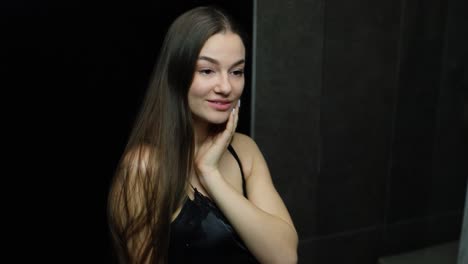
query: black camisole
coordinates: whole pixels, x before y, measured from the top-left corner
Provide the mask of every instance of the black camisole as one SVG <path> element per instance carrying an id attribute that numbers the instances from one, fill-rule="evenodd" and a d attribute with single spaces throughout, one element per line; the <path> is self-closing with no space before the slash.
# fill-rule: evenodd
<path id="1" fill-rule="evenodd" d="M 228 264 L 259 263 L 250 252 L 222 212 L 210 198 L 205 196 L 194 187 L 194 200 L 187 198 L 179 214 L 171 224 L 171 230 L 168 257 L 168 264 L 174 264 L 207 263 Z M 245 179 L 240 161 L 234 149 L 229 144 L 228 149 L 239 164 L 242 177 L 243 194 L 247 198 Z"/>

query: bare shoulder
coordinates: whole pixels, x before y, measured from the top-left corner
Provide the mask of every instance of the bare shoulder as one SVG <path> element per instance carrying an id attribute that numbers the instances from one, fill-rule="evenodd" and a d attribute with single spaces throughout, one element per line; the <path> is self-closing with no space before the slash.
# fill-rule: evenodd
<path id="1" fill-rule="evenodd" d="M 233 143 L 234 144 L 242 148 L 249 148 L 256 147 L 256 143 L 255 142 L 251 137 L 247 135 L 242 133 L 237 132 L 234 134 Z"/>
<path id="2" fill-rule="evenodd" d="M 232 144 L 236 151 L 243 153 L 247 156 L 251 156 L 250 157 L 259 151 L 258 147 L 255 141 L 249 136 L 242 133 L 236 132 L 233 138 Z"/>
<path id="3" fill-rule="evenodd" d="M 244 168 L 247 175 L 250 175 L 251 170 L 254 162 L 258 157 L 262 155 L 255 141 L 249 136 L 242 133 L 236 132 L 233 138 L 232 145 L 242 162 Z"/>

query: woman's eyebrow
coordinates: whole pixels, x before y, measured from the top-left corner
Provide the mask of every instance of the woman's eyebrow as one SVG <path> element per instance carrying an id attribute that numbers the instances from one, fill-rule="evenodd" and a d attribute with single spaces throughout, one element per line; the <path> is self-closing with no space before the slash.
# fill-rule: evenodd
<path id="1" fill-rule="evenodd" d="M 205 56 L 201 56 L 200 55 L 199 60 L 205 60 L 214 64 L 219 65 L 220 65 L 220 62 L 217 60 L 216 59 Z M 230 67 L 232 67 L 236 66 L 245 62 L 245 59 L 241 59 L 231 65 Z"/>

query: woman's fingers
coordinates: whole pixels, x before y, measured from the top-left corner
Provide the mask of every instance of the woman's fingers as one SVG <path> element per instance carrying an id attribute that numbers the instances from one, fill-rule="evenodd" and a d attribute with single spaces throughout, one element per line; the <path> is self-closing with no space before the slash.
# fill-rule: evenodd
<path id="1" fill-rule="evenodd" d="M 227 121 L 226 126 L 224 130 L 212 135 L 208 137 L 202 145 L 197 153 L 197 163 L 199 168 L 204 168 L 204 170 L 208 170 L 213 168 L 217 168 L 219 160 L 226 148 L 231 142 L 233 136 L 234 136 L 238 121 L 239 115 L 239 104 L 231 112 Z"/>
<path id="2" fill-rule="evenodd" d="M 235 109 L 233 108 L 230 113 L 229 116 L 228 121 L 227 119 L 225 130 L 224 128 L 223 134 L 226 133 L 230 133 L 232 131 L 235 119 Z"/>
<path id="3" fill-rule="evenodd" d="M 231 114 L 229 122 L 228 120 L 228 125 L 226 128 L 226 132 L 228 133 L 229 137 L 227 144 L 229 144 L 231 140 L 235 133 L 237 127 L 239 115 L 238 116 L 239 110 L 238 106 L 237 105 L 234 109 L 233 107 L 233 111 Z"/>
<path id="4" fill-rule="evenodd" d="M 232 131 L 233 136 L 235 132 L 238 124 L 239 116 L 240 104 L 240 100 L 239 98 L 238 103 L 236 107 L 235 114 L 235 120 L 234 127 Z"/>
<path id="5" fill-rule="evenodd" d="M 219 135 L 216 140 L 219 145 L 222 146 L 226 147 L 229 145 L 237 127 L 238 119 L 239 105 L 237 105 L 231 112 L 226 124 L 225 130 L 221 133 Z"/>

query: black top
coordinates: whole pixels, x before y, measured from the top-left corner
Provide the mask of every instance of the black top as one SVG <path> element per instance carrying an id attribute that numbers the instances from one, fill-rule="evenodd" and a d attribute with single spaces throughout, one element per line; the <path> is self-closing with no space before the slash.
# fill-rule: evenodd
<path id="1" fill-rule="evenodd" d="M 183 264 L 198 263 L 219 263 L 227 264 L 259 263 L 249 251 L 228 220 L 217 206 L 214 201 L 200 193 L 195 187 L 194 190 L 194 200 L 187 198 L 179 214 L 171 224 L 171 229 L 168 259 L 170 264 L 185 263 Z M 244 196 L 247 198 L 245 184 L 245 180 L 240 161 L 234 149 L 229 145 L 228 150 L 234 157 L 240 166 Z"/>

